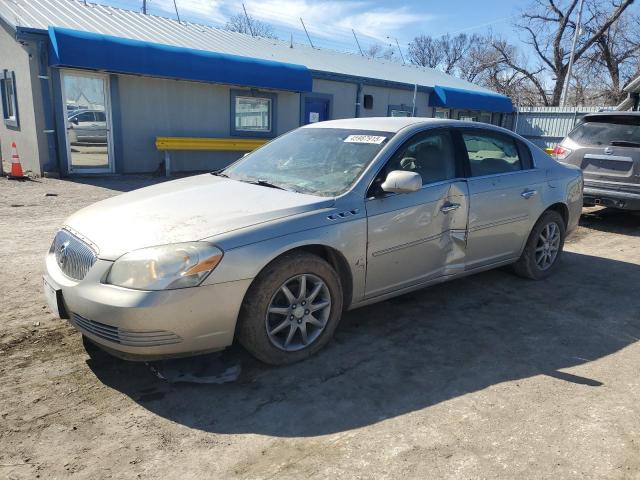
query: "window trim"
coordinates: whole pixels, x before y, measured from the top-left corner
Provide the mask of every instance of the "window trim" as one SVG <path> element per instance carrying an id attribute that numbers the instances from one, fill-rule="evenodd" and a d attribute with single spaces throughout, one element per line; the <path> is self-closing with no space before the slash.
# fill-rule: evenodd
<path id="1" fill-rule="evenodd" d="M 17 94 L 15 72 L 4 69 L 0 78 L 0 90 L 2 102 L 2 113 L 4 122 L 6 126 L 14 128 L 19 128 L 19 116 Z M 7 112 L 10 99 L 7 97 L 6 86 L 8 81 L 11 81 L 13 89 L 13 101 L 11 106 L 13 111 L 13 116 L 9 117 Z"/>
<path id="2" fill-rule="evenodd" d="M 459 127 L 454 129 L 461 152 L 460 152 L 465 163 L 465 175 L 468 180 L 506 175 L 516 174 L 533 170 L 536 168 L 533 159 L 533 155 L 523 142 L 517 138 L 509 134 L 489 129 L 466 127 Z M 517 151 L 521 166 L 520 170 L 483 175 L 473 176 L 471 172 L 471 165 L 463 135 L 468 132 L 489 135 L 494 135 L 499 137 L 508 138 L 513 141 Z M 523 151 L 525 154 L 523 157 Z"/>
<path id="3" fill-rule="evenodd" d="M 264 92 L 253 89 L 249 90 L 231 89 L 230 92 L 230 135 L 238 137 L 263 138 L 275 138 L 277 135 L 277 126 L 276 122 L 277 114 L 277 94 Z M 261 98 L 270 100 L 271 106 L 269 117 L 270 123 L 270 131 L 256 131 L 237 129 L 235 121 L 236 119 L 236 97 Z"/>
<path id="4" fill-rule="evenodd" d="M 410 118 L 414 115 L 411 115 L 412 111 L 412 106 L 405 104 L 389 104 L 388 106 L 387 113 L 387 117 L 391 117 L 391 111 L 394 110 L 405 111 L 409 113 L 408 117 Z"/>

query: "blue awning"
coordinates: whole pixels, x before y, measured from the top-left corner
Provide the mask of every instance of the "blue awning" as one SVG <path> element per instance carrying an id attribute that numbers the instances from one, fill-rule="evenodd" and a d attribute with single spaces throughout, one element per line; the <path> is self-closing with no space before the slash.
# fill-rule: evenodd
<path id="1" fill-rule="evenodd" d="M 441 86 L 436 85 L 430 95 L 429 105 L 431 106 L 494 112 L 507 113 L 511 113 L 513 109 L 512 103 L 509 97 L 495 93 L 482 92 Z"/>
<path id="2" fill-rule="evenodd" d="M 134 74 L 263 88 L 301 92 L 310 92 L 312 88 L 312 74 L 305 66 L 193 49 L 166 45 L 56 27 L 49 27 L 49 65 L 55 67 L 72 67 L 106 71 L 116 73 Z"/>

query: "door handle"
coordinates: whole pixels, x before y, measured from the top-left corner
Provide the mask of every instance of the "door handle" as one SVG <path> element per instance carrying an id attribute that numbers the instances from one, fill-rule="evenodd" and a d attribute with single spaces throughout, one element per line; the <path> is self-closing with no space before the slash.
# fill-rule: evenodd
<path id="1" fill-rule="evenodd" d="M 521 193 L 521 196 L 526 199 L 528 199 L 536 195 L 537 194 L 537 190 L 527 189 Z"/>
<path id="2" fill-rule="evenodd" d="M 446 214 L 459 208 L 460 208 L 460 204 L 456 203 L 445 203 L 440 209 L 441 212 Z"/>

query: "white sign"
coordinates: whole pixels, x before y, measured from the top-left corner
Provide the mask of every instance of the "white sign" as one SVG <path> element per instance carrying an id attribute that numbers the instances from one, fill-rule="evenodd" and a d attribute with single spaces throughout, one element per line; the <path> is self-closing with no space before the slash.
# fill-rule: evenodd
<path id="1" fill-rule="evenodd" d="M 343 141 L 346 143 L 356 143 L 375 144 L 379 144 L 383 143 L 387 138 L 383 136 L 363 135 L 350 135 Z"/>
<path id="2" fill-rule="evenodd" d="M 311 123 L 315 123 L 320 121 L 320 116 L 319 112 L 310 112 L 309 115 L 309 122 Z"/>

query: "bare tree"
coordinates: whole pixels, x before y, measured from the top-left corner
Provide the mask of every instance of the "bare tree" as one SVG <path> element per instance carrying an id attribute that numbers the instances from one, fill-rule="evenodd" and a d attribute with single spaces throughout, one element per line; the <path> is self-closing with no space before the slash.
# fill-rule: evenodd
<path id="1" fill-rule="evenodd" d="M 587 77 L 595 80 L 604 85 L 599 94 L 600 98 L 607 103 L 617 104 L 625 98 L 624 87 L 640 73 L 640 22 L 638 15 L 623 15 L 596 41 L 595 48 L 586 54 L 582 69 Z M 585 25 L 586 30 L 593 31 L 599 29 L 599 20 L 603 17 L 600 3 L 595 3 L 588 6 L 594 21 L 592 25 Z"/>
<path id="2" fill-rule="evenodd" d="M 224 28 L 229 31 L 241 33 L 259 37 L 274 39 L 278 38 L 274 31 L 272 26 L 253 17 L 242 13 L 239 13 L 229 18 Z"/>
<path id="3" fill-rule="evenodd" d="M 516 27 L 525 33 L 528 42 L 535 54 L 536 62 L 525 62 L 516 58 L 498 42 L 493 45 L 500 54 L 504 63 L 515 71 L 528 78 L 538 91 L 544 105 L 559 105 L 561 94 L 567 74 L 570 52 L 570 43 L 575 31 L 576 25 L 572 18 L 576 12 L 579 0 L 534 0 L 532 7 L 524 11 Z M 586 28 L 580 33 L 574 57 L 576 63 L 589 52 L 610 29 L 613 23 L 621 17 L 634 0 L 587 0 L 598 6 L 598 18 L 594 11 L 589 11 L 584 22 L 585 27 L 591 25 L 592 29 Z M 548 76 L 553 76 L 553 83 L 550 93 L 545 88 L 543 71 Z"/>
<path id="4" fill-rule="evenodd" d="M 476 35 L 469 36 L 465 34 L 460 34 L 453 37 L 446 35 L 439 38 L 435 38 L 424 35 L 417 36 L 409 45 L 408 52 L 409 60 L 412 64 L 441 70 L 448 74 L 456 74 L 460 64 L 468 53 L 480 40 L 480 36 Z"/>
<path id="5" fill-rule="evenodd" d="M 409 43 L 408 52 L 409 61 L 414 64 L 419 66 L 431 68 L 438 68 L 444 60 L 444 54 L 440 47 L 438 40 L 426 35 L 421 35 L 416 37 Z"/>
<path id="6" fill-rule="evenodd" d="M 378 44 L 371 44 L 367 49 L 363 51 L 364 56 L 374 58 L 389 60 L 396 60 L 395 51 L 391 46 L 385 46 Z"/>

